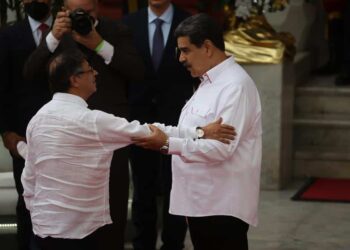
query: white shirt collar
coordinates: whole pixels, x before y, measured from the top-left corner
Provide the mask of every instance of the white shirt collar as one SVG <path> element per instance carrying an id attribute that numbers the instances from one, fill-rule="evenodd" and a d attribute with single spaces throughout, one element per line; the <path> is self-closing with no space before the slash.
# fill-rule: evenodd
<path id="1" fill-rule="evenodd" d="M 78 105 L 79 106 L 83 107 L 87 107 L 88 105 L 85 100 L 80 97 L 79 96 L 67 93 L 63 93 L 60 92 L 56 93 L 55 93 L 52 99 L 55 100 L 60 101 L 73 103 Z"/>
<path id="2" fill-rule="evenodd" d="M 173 17 L 174 12 L 174 8 L 172 4 L 170 4 L 166 11 L 160 16 L 159 17 L 152 11 L 150 7 L 148 7 L 148 22 L 151 23 L 157 18 L 159 18 L 165 22 L 166 23 L 171 24 L 171 21 Z"/>
<path id="3" fill-rule="evenodd" d="M 42 22 L 40 22 L 34 19 L 28 15 L 28 18 L 29 22 L 32 32 L 33 32 L 37 31 Z M 44 23 L 48 25 L 49 28 L 51 28 L 52 23 L 53 19 L 52 15 L 50 15 L 45 21 Z"/>
<path id="4" fill-rule="evenodd" d="M 207 82 L 211 83 L 215 81 L 218 76 L 223 72 L 225 68 L 229 67 L 229 65 L 233 65 L 235 62 L 233 57 L 231 56 L 229 56 L 229 57 L 220 63 L 209 70 L 204 74 L 200 77 L 201 81 L 203 82 Z"/>

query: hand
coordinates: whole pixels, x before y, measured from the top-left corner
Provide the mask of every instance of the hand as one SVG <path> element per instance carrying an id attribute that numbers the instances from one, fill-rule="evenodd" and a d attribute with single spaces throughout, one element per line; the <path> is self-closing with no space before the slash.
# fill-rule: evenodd
<path id="1" fill-rule="evenodd" d="M 168 138 L 168 136 L 161 130 L 155 126 L 153 125 L 148 125 L 150 128 L 152 132 L 151 136 L 143 137 L 132 138 L 133 142 L 134 140 L 135 145 L 148 149 L 159 151 L 162 146 L 165 145 L 166 141 Z"/>
<path id="2" fill-rule="evenodd" d="M 94 50 L 103 40 L 102 38 L 96 30 L 94 26 L 92 27 L 92 31 L 88 34 L 84 36 L 74 31 L 72 33 L 73 39 L 77 42 L 81 44 L 87 48 L 91 50 Z"/>
<path id="3" fill-rule="evenodd" d="M 25 138 L 21 136 L 14 132 L 8 132 L 10 131 L 3 133 L 2 136 L 4 146 L 8 149 L 13 156 L 15 156 L 20 157 L 20 156 L 17 150 L 17 145 L 19 141 L 25 141 Z"/>
<path id="4" fill-rule="evenodd" d="M 52 34 L 57 40 L 61 40 L 64 34 L 69 33 L 72 31 L 71 28 L 71 20 L 69 17 L 69 11 L 60 11 L 59 13 L 58 11 L 52 30 Z"/>
<path id="5" fill-rule="evenodd" d="M 203 127 L 202 128 L 204 131 L 204 139 L 210 139 L 217 140 L 223 143 L 228 144 L 229 144 L 231 140 L 234 140 L 236 135 L 235 128 L 231 126 L 226 124 L 222 124 L 222 118 L 219 118 L 219 119 L 215 121 L 212 123 L 210 123 Z"/>

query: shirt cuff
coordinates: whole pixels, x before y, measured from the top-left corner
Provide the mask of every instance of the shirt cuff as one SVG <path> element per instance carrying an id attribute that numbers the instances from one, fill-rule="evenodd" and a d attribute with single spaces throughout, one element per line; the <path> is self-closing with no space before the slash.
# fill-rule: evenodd
<path id="1" fill-rule="evenodd" d="M 53 36 L 52 32 L 48 32 L 50 33 L 46 36 L 46 40 L 47 46 L 48 48 L 51 53 L 55 53 L 54 52 L 58 46 L 60 41 L 58 40 Z"/>
<path id="2" fill-rule="evenodd" d="M 102 47 L 100 49 L 97 53 L 99 55 L 104 59 L 105 63 L 105 64 L 109 64 L 111 61 L 114 54 L 114 47 L 109 43 L 105 40 L 104 39 Z"/>
<path id="3" fill-rule="evenodd" d="M 17 144 L 17 150 L 21 157 L 25 160 L 27 159 L 27 144 L 23 141 L 19 141 Z"/>
<path id="4" fill-rule="evenodd" d="M 184 139 L 181 138 L 169 137 L 169 151 L 168 149 L 169 154 L 181 155 L 182 151 L 182 147 L 183 141 Z"/>
<path id="5" fill-rule="evenodd" d="M 198 128 L 194 127 L 190 129 L 189 130 L 189 136 L 188 137 L 193 139 L 197 139 L 198 137 L 196 130 Z"/>

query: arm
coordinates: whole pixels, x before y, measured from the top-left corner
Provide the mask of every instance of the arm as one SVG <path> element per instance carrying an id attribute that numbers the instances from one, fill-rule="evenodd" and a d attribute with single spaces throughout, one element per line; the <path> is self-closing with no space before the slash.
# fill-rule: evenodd
<path id="1" fill-rule="evenodd" d="M 204 134 L 201 139 L 211 139 L 223 142 L 224 143 L 228 144 L 231 142 L 228 140 L 234 140 L 236 135 L 235 128 L 231 126 L 226 124 L 222 124 L 223 120 L 220 116 L 220 118 L 213 122 L 208 124 L 203 127 L 199 127 L 195 128 L 195 127 L 179 129 L 178 127 L 168 126 L 158 123 L 154 123 L 153 125 L 164 132 L 168 137 L 187 138 L 198 139 L 198 135 L 196 131 L 197 128 L 201 128 L 203 130 Z"/>
<path id="2" fill-rule="evenodd" d="M 31 152 L 31 148 L 30 146 L 26 149 L 28 149 L 28 156 L 26 159 L 24 168 L 21 177 L 21 182 L 23 186 L 23 196 L 25 201 L 26 207 L 30 212 L 31 210 L 31 206 L 34 195 L 36 179 L 34 167 L 34 162 L 33 160 L 34 152 Z"/>
<path id="3" fill-rule="evenodd" d="M 146 136 L 150 135 L 151 131 L 146 124 L 142 125 L 137 121 L 128 122 L 126 119 L 114 116 L 114 115 L 99 111 L 92 111 L 96 113 L 96 129 L 99 140 L 105 149 L 109 151 L 118 149 L 133 143 L 131 139 L 133 137 L 142 136 Z"/>
<path id="4" fill-rule="evenodd" d="M 222 143 L 216 140 L 206 139 L 196 140 L 185 138 L 168 137 L 169 149 L 168 153 L 178 155 L 186 162 L 219 162 L 224 161 L 232 156 L 241 140 L 242 136 L 248 128 L 249 115 L 246 110 L 248 99 L 242 88 L 240 88 L 227 94 L 225 98 L 222 98 L 222 105 L 217 115 L 218 116 L 223 117 L 224 122 L 233 126 L 237 132 L 237 136 L 234 141 L 229 144 Z M 158 150 L 167 141 L 167 136 L 156 128 L 154 128 L 154 134 L 146 139 L 138 141 L 136 144 L 150 149 Z"/>
<path id="5" fill-rule="evenodd" d="M 15 105 L 16 98 L 14 96 L 14 84 L 11 75 L 12 70 L 10 66 L 12 65 L 10 62 L 17 59 L 10 57 L 12 56 L 10 53 L 12 49 L 10 44 L 12 40 L 9 34 L 9 28 L 0 32 L 0 73 L 1 77 L 0 92 L 0 112 L 1 116 L 0 123 L 0 133 L 2 137 L 4 146 L 8 149 L 13 156 L 18 156 L 18 154 L 16 146 L 18 142 L 25 139 L 14 132 L 14 125 L 16 120 L 14 116 L 16 112 Z"/>
<path id="6" fill-rule="evenodd" d="M 118 74 L 129 80 L 140 80 L 143 78 L 145 70 L 143 62 L 136 50 L 132 45 L 132 35 L 129 29 L 125 26 L 115 22 L 105 22 L 102 18 L 101 23 L 100 34 L 93 26 L 93 30 L 86 36 L 82 36 L 75 32 L 72 33 L 74 40 L 79 43 L 92 50 L 104 59 L 106 66 Z"/>

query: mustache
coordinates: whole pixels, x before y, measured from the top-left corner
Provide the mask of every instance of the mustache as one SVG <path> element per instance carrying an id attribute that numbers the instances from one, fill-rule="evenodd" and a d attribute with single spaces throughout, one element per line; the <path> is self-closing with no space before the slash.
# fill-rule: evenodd
<path id="1" fill-rule="evenodd" d="M 186 68 L 192 67 L 191 66 L 189 63 L 185 61 L 186 62 L 182 62 L 182 65 Z"/>

